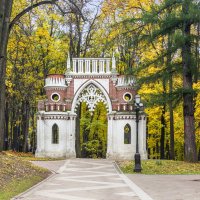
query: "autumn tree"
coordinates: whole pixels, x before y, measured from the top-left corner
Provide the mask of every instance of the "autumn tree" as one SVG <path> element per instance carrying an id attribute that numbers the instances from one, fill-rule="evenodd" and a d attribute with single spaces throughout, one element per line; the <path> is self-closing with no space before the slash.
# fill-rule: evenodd
<path id="1" fill-rule="evenodd" d="M 73 57 L 81 57 L 82 55 L 84 58 L 90 49 L 91 44 L 90 44 L 92 39 L 93 39 L 94 32 L 96 29 L 96 25 L 99 14 L 100 6 L 97 2 L 96 5 L 92 5 L 93 0 L 85 1 L 76 0 L 77 4 L 83 16 L 82 18 L 79 13 L 75 12 L 67 16 L 66 17 L 65 22 L 65 26 L 67 26 L 69 30 L 67 33 L 68 36 L 70 41 L 69 44 L 69 48 L 70 56 Z"/>
<path id="2" fill-rule="evenodd" d="M 4 117 L 5 111 L 5 80 L 6 66 L 7 52 L 6 54 L 7 48 L 8 39 L 9 31 L 9 25 L 12 8 L 12 5 L 13 1 L 11 0 L 1 0 L 0 3 L 0 151 L 4 150 L 3 149 L 4 141 L 4 129 L 5 115 Z"/>
<path id="3" fill-rule="evenodd" d="M 66 14 L 69 12 L 65 11 L 59 4 L 59 0 L 46 0 L 38 2 L 39 1 L 28 1 L 29 5 L 25 7 L 10 20 L 12 11 L 13 1 L 11 0 L 1 0 L 0 3 L 0 81 L 0 95 L 1 93 L 0 100 L 0 151 L 4 150 L 3 149 L 4 138 L 5 126 L 5 115 L 4 117 L 5 111 L 5 75 L 6 71 L 7 53 L 7 47 L 9 36 L 9 34 L 14 25 L 18 22 L 19 19 L 32 10 L 42 5 L 48 4 L 55 5 L 58 9 Z M 81 16 L 83 16 L 82 15 L 78 7 L 74 1 L 70 0 L 64 0 L 62 1 L 66 4 L 66 8 L 71 7 L 72 12 L 79 12 Z"/>
<path id="4" fill-rule="evenodd" d="M 184 93 L 191 94 L 195 94 L 193 88 L 187 89 L 183 79 L 183 66 L 186 60 L 183 56 L 184 45 L 188 46 L 189 41 L 191 53 L 187 52 L 188 57 L 190 57 L 190 62 L 187 63 L 187 73 L 186 77 L 190 76 L 192 83 L 197 83 L 194 88 L 197 88 L 199 76 L 199 55 L 196 49 L 199 44 L 198 39 L 199 9 L 197 1 L 161 1 L 158 3 L 145 1 L 134 1 L 130 0 L 122 1 L 104 1 L 102 13 L 103 18 L 111 25 L 100 31 L 107 35 L 101 39 L 107 49 L 117 49 L 118 55 L 120 61 L 118 67 L 123 74 L 125 69 L 129 68 L 128 74 L 132 71 L 139 81 L 140 87 L 139 92 L 142 96 L 146 106 L 146 111 L 149 116 L 149 136 L 148 141 L 152 158 L 158 158 L 165 157 L 173 159 L 183 159 L 183 152 L 184 150 L 193 152 L 193 161 L 195 156 L 194 126 L 194 117 L 189 117 L 193 122 L 193 128 L 186 129 L 183 123 L 188 117 L 194 115 L 194 110 L 189 109 L 187 112 L 185 110 L 183 115 L 183 110 L 190 107 L 194 102 L 196 95 L 192 96 L 190 100 L 190 105 L 185 102 Z M 184 27 L 186 22 L 190 24 L 190 34 L 185 34 Z M 183 10 L 185 4 L 188 4 L 188 13 Z M 185 151 L 185 160 L 189 160 L 191 156 L 187 156 Z M 199 112 L 197 105 L 195 113 Z M 183 133 L 190 137 L 184 137 Z M 195 136 L 199 139 L 199 133 Z M 189 110 L 193 112 L 188 114 Z M 186 141 L 190 141 L 188 145 Z M 181 106 L 184 107 L 181 111 Z M 197 119 L 196 124 L 199 124 Z"/>
<path id="5" fill-rule="evenodd" d="M 107 140 L 107 111 L 105 105 L 101 102 L 97 104 L 95 109 L 93 112 L 89 111 L 87 106 L 85 102 L 82 102 L 82 104 L 80 114 L 81 115 L 80 122 L 80 145 L 79 143 L 81 150 L 81 157 L 96 158 L 106 158 Z"/>
<path id="6" fill-rule="evenodd" d="M 195 134 L 194 111 L 194 92 L 193 87 L 194 79 L 194 71 L 195 67 L 194 65 L 192 49 L 192 45 L 194 41 L 194 36 L 192 33 L 192 26 L 200 19 L 198 10 L 199 10 L 197 2 L 185 0 L 181 1 L 169 1 L 165 0 L 162 4 L 158 5 L 152 7 L 152 10 L 145 12 L 143 16 L 143 23 L 154 27 L 158 24 L 161 24 L 161 26 L 150 33 L 148 38 L 148 41 L 154 41 L 158 40 L 162 36 L 169 36 L 172 32 L 176 33 L 174 35 L 175 39 L 173 44 L 168 43 L 168 47 L 173 45 L 173 49 L 172 46 L 170 50 L 164 54 L 169 56 L 172 52 L 176 52 L 176 55 L 180 55 L 182 64 L 182 78 L 183 84 L 181 90 L 180 89 L 183 99 L 184 128 L 184 148 L 185 152 L 184 156 L 185 160 L 193 162 L 197 161 Z M 163 69 L 162 73 L 168 73 L 164 70 L 169 70 L 169 66 L 171 68 L 170 58 L 168 58 L 168 66 L 164 69 Z M 170 13 L 164 17 L 162 17 L 163 13 L 169 11 L 171 9 Z M 178 68 L 174 68 L 174 70 L 179 71 Z M 153 63 L 157 58 L 153 61 L 148 63 Z"/>

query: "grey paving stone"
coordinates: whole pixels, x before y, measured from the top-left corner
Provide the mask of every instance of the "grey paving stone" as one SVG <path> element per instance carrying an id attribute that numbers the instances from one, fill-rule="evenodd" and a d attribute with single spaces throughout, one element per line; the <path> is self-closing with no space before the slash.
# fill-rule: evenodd
<path id="1" fill-rule="evenodd" d="M 57 173 L 50 178 L 30 190 L 19 196 L 14 199 L 33 200 L 58 200 L 62 199 L 69 200 L 129 200 L 152 200 L 142 189 L 138 187 L 133 183 L 124 175 L 118 173 L 112 161 L 105 160 L 81 159 L 73 159 L 68 161 L 56 163 L 55 161 L 45 162 L 47 163 L 38 162 L 35 164 L 55 170 Z"/>
<path id="2" fill-rule="evenodd" d="M 133 181 L 141 188 L 146 192 L 155 200 L 200 200 L 200 175 L 144 175 L 140 174 L 136 175 L 130 175 L 130 174 L 126 176 Z"/>

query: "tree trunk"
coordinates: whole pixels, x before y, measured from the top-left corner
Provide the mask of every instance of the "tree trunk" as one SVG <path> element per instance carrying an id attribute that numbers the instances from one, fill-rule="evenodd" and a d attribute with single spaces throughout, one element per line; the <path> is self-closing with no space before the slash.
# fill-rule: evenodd
<path id="1" fill-rule="evenodd" d="M 13 19 L 11 23 L 10 22 L 11 11 L 12 11 L 13 0 L 0 0 L 0 95 L 0 145 L 0 151 L 4 150 L 3 149 L 4 141 L 5 121 L 5 76 L 6 70 L 7 52 L 7 48 L 9 33 L 14 24 L 25 14 L 35 8 L 41 5 L 48 4 L 54 4 L 59 0 L 44 1 L 34 4 L 26 8 L 21 12 Z M 70 3 L 71 3 L 76 7 L 74 3 L 70 1 Z"/>
<path id="2" fill-rule="evenodd" d="M 75 138 L 76 136 L 75 141 L 76 141 L 75 144 L 76 153 L 76 157 L 79 158 L 81 157 L 81 150 L 80 135 L 80 126 L 81 110 L 81 102 L 77 109 L 77 113 L 75 114 L 77 114 L 76 121 L 76 134 Z"/>
<path id="3" fill-rule="evenodd" d="M 196 40 L 195 53 L 195 57 L 196 71 L 194 75 L 194 82 L 197 83 L 199 79 L 200 65 L 200 59 L 199 55 L 200 55 L 199 49 L 200 43 L 199 39 L 200 37 L 200 21 L 197 25 L 197 36 Z"/>
<path id="4" fill-rule="evenodd" d="M 160 159 L 165 159 L 165 109 L 166 109 L 164 104 L 162 111 L 161 120 L 162 127 L 161 130 L 160 146 Z"/>
<path id="5" fill-rule="evenodd" d="M 13 123 L 12 121 L 13 127 L 13 150 L 15 151 L 19 151 L 20 147 L 19 149 L 20 143 L 20 130 L 19 117 L 20 113 L 18 108 L 13 108 Z"/>
<path id="6" fill-rule="evenodd" d="M 7 47 L 9 31 L 9 24 L 11 13 L 13 1 L 11 0 L 0 0 L 0 95 L 1 93 L 0 98 L 0 151 L 4 150 L 3 149 L 4 141 L 5 121 L 5 79 L 6 67 Z"/>
<path id="7" fill-rule="evenodd" d="M 150 158 L 150 153 L 151 153 L 150 149 L 148 145 L 148 141 L 150 137 L 149 132 L 148 124 L 149 122 L 149 118 L 147 115 L 146 120 L 146 147 L 148 159 Z"/>
<path id="8" fill-rule="evenodd" d="M 33 128 L 32 135 L 32 139 L 31 143 L 32 153 L 35 154 L 36 146 L 36 129 L 35 124 L 34 115 L 36 111 L 36 109 L 34 108 L 32 108 L 31 116 L 32 120 L 32 130 Z"/>
<path id="9" fill-rule="evenodd" d="M 183 25 L 183 36 L 185 40 L 182 48 L 182 52 L 183 74 L 183 102 L 184 124 L 184 132 L 185 152 L 184 157 L 185 161 L 192 162 L 196 162 L 197 160 L 196 144 L 195 139 L 195 134 L 194 113 L 194 106 L 193 91 L 192 69 L 192 65 L 191 44 L 191 37 L 190 39 L 191 33 L 190 34 L 191 28 L 191 24 L 187 17 L 189 14 L 189 10 L 190 2 L 189 0 L 185 0 L 183 3 L 183 9 L 182 7 L 183 16 L 186 18 Z"/>
<path id="10" fill-rule="evenodd" d="M 160 157 L 161 159 L 165 159 L 165 128 L 166 124 L 165 119 L 166 105 L 165 101 L 163 104 L 161 118 L 161 123 L 162 127 L 161 130 L 160 145 Z M 163 96 L 166 96 L 166 77 L 163 77 L 162 83 L 163 89 Z"/>
<path id="11" fill-rule="evenodd" d="M 22 107 L 22 111 L 23 109 L 22 116 L 22 127 L 23 143 L 23 152 L 28 152 L 28 138 L 29 122 L 29 118 L 30 114 L 29 114 L 30 112 L 29 103 L 26 99 L 24 102 L 23 100 Z"/>
<path id="12" fill-rule="evenodd" d="M 12 150 L 14 149 L 13 140 L 13 112 L 12 114 L 13 109 L 11 109 L 10 123 L 10 146 Z"/>
<path id="13" fill-rule="evenodd" d="M 173 109 L 172 100 L 171 98 L 169 104 L 170 120 L 170 151 L 169 155 L 170 159 L 174 160 L 175 159 L 174 144 L 174 118 Z M 172 91 L 172 75 L 170 75 L 169 86 L 170 84 L 170 91 Z"/>
<path id="14" fill-rule="evenodd" d="M 167 62 L 167 67 L 169 75 L 169 94 L 170 96 L 169 101 L 169 105 L 170 121 L 170 151 L 169 155 L 170 159 L 174 160 L 175 159 L 174 146 L 174 121 L 173 104 L 172 96 L 173 90 L 173 74 L 171 65 L 172 59 L 171 50 L 172 46 L 171 35 L 169 32 L 168 37 L 168 45 Z"/>
<path id="15" fill-rule="evenodd" d="M 6 102 L 5 117 L 5 128 L 4 143 L 4 150 L 8 150 L 8 144 L 9 130 L 9 109 L 8 102 Z"/>
<path id="16" fill-rule="evenodd" d="M 11 125 L 10 127 L 11 137 L 11 148 L 14 152 L 15 148 L 15 143 L 14 139 L 15 135 L 15 128 L 13 127 L 15 127 L 16 109 L 14 106 L 14 99 L 12 96 L 11 104 L 12 102 L 11 109 L 11 117 L 10 121 Z"/>
<path id="17" fill-rule="evenodd" d="M 81 20 L 80 16 L 77 16 L 76 14 L 76 24 L 77 22 L 76 26 L 77 26 L 78 37 L 76 53 L 77 57 L 80 57 L 81 52 L 81 48 L 82 36 L 81 24 Z"/>

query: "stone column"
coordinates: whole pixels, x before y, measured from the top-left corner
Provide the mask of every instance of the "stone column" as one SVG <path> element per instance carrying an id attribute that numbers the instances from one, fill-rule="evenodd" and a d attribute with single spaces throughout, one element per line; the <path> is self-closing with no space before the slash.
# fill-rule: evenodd
<path id="1" fill-rule="evenodd" d="M 70 60 L 70 54 L 68 52 L 67 65 L 67 72 L 70 72 L 71 65 Z"/>
<path id="2" fill-rule="evenodd" d="M 85 73 L 90 73 L 90 60 L 85 60 Z"/>
<path id="3" fill-rule="evenodd" d="M 76 66 L 77 62 L 76 59 L 73 59 L 73 72 L 76 73 L 77 73 L 77 69 Z"/>
<path id="4" fill-rule="evenodd" d="M 78 73 L 83 73 L 83 60 L 81 59 L 82 60 L 78 60 Z"/>
<path id="5" fill-rule="evenodd" d="M 112 71 L 111 69 L 112 73 L 116 74 L 114 73 L 117 73 L 116 68 L 116 60 L 114 56 L 114 55 L 113 53 L 112 62 Z"/>
<path id="6" fill-rule="evenodd" d="M 105 73 L 104 68 L 104 64 L 105 64 L 104 60 L 100 60 L 99 63 L 99 73 Z"/>
<path id="7" fill-rule="evenodd" d="M 108 158 L 113 156 L 113 115 L 109 114 L 108 115 L 108 121 L 107 136 L 107 153 L 106 157 Z"/>
<path id="8" fill-rule="evenodd" d="M 98 73 L 97 68 L 97 60 L 92 60 L 92 73 Z"/>
<path id="9" fill-rule="evenodd" d="M 45 149 L 45 145 L 44 144 L 45 140 L 44 135 L 44 120 L 42 114 L 43 116 L 44 112 L 39 112 L 37 121 L 37 142 L 36 157 L 42 157 L 44 153 Z"/>
<path id="10" fill-rule="evenodd" d="M 108 58 L 106 61 L 106 73 L 110 73 L 110 60 Z"/>
<path id="11" fill-rule="evenodd" d="M 66 143 L 67 147 L 66 157 L 69 158 L 74 158 L 76 157 L 75 144 L 75 139 L 76 141 L 75 134 L 75 122 L 76 114 L 74 114 L 70 113 L 68 116 L 67 125 L 66 130 L 67 128 L 67 139 Z"/>

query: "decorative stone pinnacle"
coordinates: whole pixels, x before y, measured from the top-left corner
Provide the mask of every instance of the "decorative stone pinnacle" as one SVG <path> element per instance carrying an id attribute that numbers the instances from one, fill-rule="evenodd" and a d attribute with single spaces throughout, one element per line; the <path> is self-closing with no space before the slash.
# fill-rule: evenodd
<path id="1" fill-rule="evenodd" d="M 67 65 L 67 71 L 70 71 L 71 64 L 70 63 L 70 53 L 68 52 Z"/>
<path id="2" fill-rule="evenodd" d="M 113 52 L 112 61 L 112 71 L 111 69 L 112 74 L 117 74 L 116 67 L 116 60 Z"/>
<path id="3" fill-rule="evenodd" d="M 116 60 L 113 52 L 112 61 L 112 69 L 116 69 Z"/>

